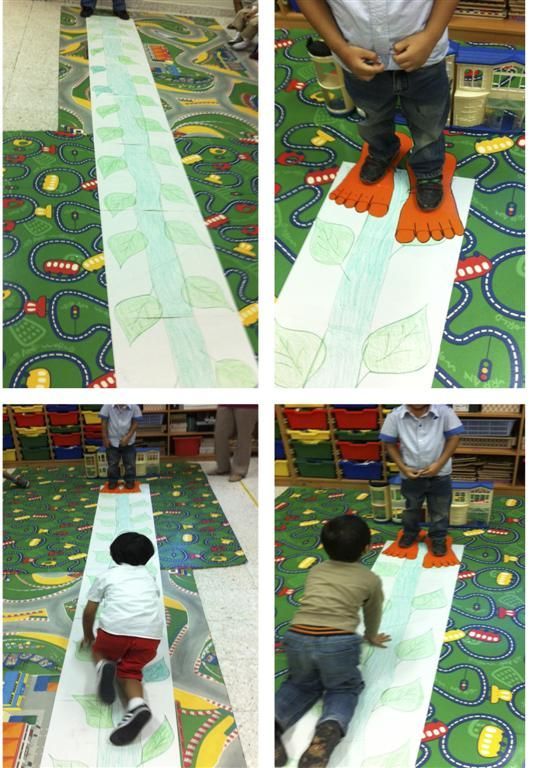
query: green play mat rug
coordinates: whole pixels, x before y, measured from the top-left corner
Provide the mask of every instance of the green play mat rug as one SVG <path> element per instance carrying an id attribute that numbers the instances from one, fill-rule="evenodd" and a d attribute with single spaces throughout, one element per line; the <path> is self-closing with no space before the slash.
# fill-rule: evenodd
<path id="1" fill-rule="evenodd" d="M 450 528 L 453 540 L 464 545 L 465 549 L 447 629 L 482 629 L 499 637 L 498 642 L 486 642 L 465 636 L 460 639 L 444 643 L 426 721 L 443 723 L 447 732 L 439 738 L 421 743 L 417 765 L 439 768 L 450 765 L 459 768 L 501 767 L 522 768 L 524 759 L 524 686 L 524 539 L 525 509 L 523 497 L 500 495 L 494 497 L 491 524 L 492 531 L 470 536 L 462 529 Z M 286 657 L 282 650 L 281 641 L 302 594 L 308 569 L 326 556 L 319 546 L 319 535 L 322 523 L 333 516 L 349 513 L 358 514 L 367 519 L 373 533 L 370 552 L 361 559 L 370 568 L 386 540 L 395 539 L 399 525 L 376 523 L 372 520 L 368 494 L 357 490 L 293 488 L 287 490 L 276 499 L 275 532 L 276 683 L 277 688 L 286 673 Z M 494 759 L 483 758 L 477 751 L 478 736 L 485 726 L 496 727 L 498 754 Z M 504 571 L 510 574 L 509 583 L 501 586 L 496 581 L 497 574 Z M 510 700 L 506 701 L 507 694 L 491 702 L 495 690 L 512 692 Z"/>
<path id="2" fill-rule="evenodd" d="M 482 156 L 475 151 L 475 142 L 493 135 L 450 131 L 445 136 L 447 148 L 457 159 L 457 175 L 475 179 L 475 187 L 460 256 L 463 260 L 480 252 L 492 262 L 492 268 L 486 275 L 454 284 L 434 382 L 434 387 L 522 387 L 524 383 L 524 226 L 524 148 L 516 143 L 509 151 Z M 276 291 L 278 295 L 329 190 L 329 185 L 309 185 L 304 178 L 359 159 L 360 141 L 355 113 L 346 118 L 332 117 L 318 97 L 319 86 L 306 50 L 307 30 L 277 30 L 277 40 L 292 42 L 276 48 L 276 197 L 275 201 L 277 246 L 276 267 Z M 484 382 L 479 377 L 484 361 L 489 361 L 489 378 Z M 324 142 L 318 147 L 310 141 L 324 138 Z"/>
<path id="3" fill-rule="evenodd" d="M 4 573 L 3 582 L 4 607 L 3 662 L 4 694 L 4 734 L 7 739 L 9 723 L 26 724 L 35 734 L 29 741 L 28 759 L 36 766 L 40 764 L 45 735 L 51 715 L 81 583 L 81 573 L 45 573 L 43 568 L 38 574 Z M 177 726 L 166 721 L 167 731 L 162 730 L 153 743 L 154 758 L 177 735 L 184 768 L 196 767 L 211 758 L 213 766 L 245 765 L 236 725 L 193 575 L 190 570 L 177 569 L 162 573 L 165 609 L 177 722 Z M 168 674 L 166 670 L 149 665 L 146 675 Z M 142 755 L 142 763 L 150 758 Z M 75 761 L 71 766 L 83 765 Z"/>
<path id="4" fill-rule="evenodd" d="M 24 490 L 4 482 L 3 514 L 4 530 L 3 568 L 7 571 L 20 573 L 79 572 L 84 568 L 100 488 L 105 479 L 85 479 L 83 464 L 73 465 L 67 463 L 37 466 L 22 466 L 18 472 L 30 481 L 30 487 Z M 141 483 L 149 481 L 161 568 L 204 568 L 237 565 L 246 562 L 246 558 L 200 466 L 186 462 L 172 462 L 162 466 L 160 478 L 141 478 Z"/>

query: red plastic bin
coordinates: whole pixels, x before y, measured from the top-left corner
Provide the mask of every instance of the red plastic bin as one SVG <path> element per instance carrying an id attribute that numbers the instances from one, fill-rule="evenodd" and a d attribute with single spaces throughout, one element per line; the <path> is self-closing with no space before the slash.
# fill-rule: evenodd
<path id="1" fill-rule="evenodd" d="M 49 412 L 49 421 L 52 426 L 56 426 L 75 425 L 79 424 L 79 414 L 77 410 L 76 411 L 64 413 L 60 412 Z"/>
<path id="2" fill-rule="evenodd" d="M 378 409 L 367 409 L 359 411 L 334 408 L 333 412 L 338 429 L 377 429 Z"/>
<path id="3" fill-rule="evenodd" d="M 194 456 L 200 453 L 201 437 L 173 437 L 174 447 L 174 454 L 178 456 Z"/>
<path id="4" fill-rule="evenodd" d="M 83 425 L 83 432 L 86 437 L 101 437 L 102 433 L 102 425 L 100 424 L 98 425 Z"/>
<path id="5" fill-rule="evenodd" d="M 343 441 L 338 441 L 339 450 L 343 459 L 352 460 L 380 460 L 380 445 L 378 442 L 358 443 L 354 443 Z"/>
<path id="6" fill-rule="evenodd" d="M 34 427 L 45 426 L 45 417 L 43 413 L 15 413 L 14 415 L 16 423 L 18 427 Z"/>
<path id="7" fill-rule="evenodd" d="M 54 447 L 68 447 L 81 445 L 81 435 L 78 433 L 64 434 L 60 433 L 56 434 L 53 432 L 51 432 L 51 439 Z"/>
<path id="8" fill-rule="evenodd" d="M 305 409 L 301 410 L 284 408 L 284 414 L 291 429 L 328 429 L 327 417 L 325 409 L 318 408 L 307 410 Z"/>

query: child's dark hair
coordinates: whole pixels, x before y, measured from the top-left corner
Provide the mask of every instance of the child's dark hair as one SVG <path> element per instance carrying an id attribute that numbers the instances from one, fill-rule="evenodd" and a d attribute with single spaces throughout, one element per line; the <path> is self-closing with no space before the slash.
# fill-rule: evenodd
<path id="1" fill-rule="evenodd" d="M 332 560 L 351 562 L 357 561 L 366 547 L 370 544 L 371 536 L 369 527 L 362 519 L 354 515 L 341 515 L 333 518 L 326 522 L 321 532 L 321 541 L 326 552 Z"/>
<path id="2" fill-rule="evenodd" d="M 110 547 L 110 554 L 115 563 L 120 564 L 124 563 L 136 566 L 146 564 L 154 554 L 154 547 L 151 541 L 145 536 L 136 532 L 126 532 L 118 536 L 112 543 Z"/>

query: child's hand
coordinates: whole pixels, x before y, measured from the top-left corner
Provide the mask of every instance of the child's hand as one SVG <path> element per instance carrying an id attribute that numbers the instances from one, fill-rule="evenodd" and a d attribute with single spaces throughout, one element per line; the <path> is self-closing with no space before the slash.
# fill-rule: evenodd
<path id="1" fill-rule="evenodd" d="M 408 72 L 416 70 L 422 67 L 429 57 L 435 45 L 433 38 L 429 37 L 425 31 L 421 31 L 394 44 L 394 52 L 393 59 L 400 68 Z"/>
<path id="2" fill-rule="evenodd" d="M 383 633 L 379 633 L 373 637 L 365 636 L 368 643 L 373 646 L 385 648 L 387 643 L 391 641 L 392 637 L 387 634 Z"/>
<path id="3" fill-rule="evenodd" d="M 410 479 L 416 479 L 421 475 L 422 471 L 418 470 L 408 467 L 405 466 L 403 472 L 409 480 Z"/>
<path id="4" fill-rule="evenodd" d="M 373 51 L 355 46 L 349 45 L 337 53 L 341 59 L 349 70 L 358 78 L 365 81 L 370 81 L 378 74 L 384 71 L 384 66 L 381 62 L 377 54 Z"/>
<path id="5" fill-rule="evenodd" d="M 119 439 L 119 446 L 123 447 L 127 445 L 128 440 L 126 435 Z"/>
<path id="6" fill-rule="evenodd" d="M 437 475 L 441 468 L 437 462 L 434 462 L 419 472 L 419 476 L 426 477 L 433 477 Z"/>
<path id="7" fill-rule="evenodd" d="M 84 636 L 80 644 L 81 649 L 83 650 L 92 646 L 95 640 L 95 638 L 93 634 L 88 636 Z"/>

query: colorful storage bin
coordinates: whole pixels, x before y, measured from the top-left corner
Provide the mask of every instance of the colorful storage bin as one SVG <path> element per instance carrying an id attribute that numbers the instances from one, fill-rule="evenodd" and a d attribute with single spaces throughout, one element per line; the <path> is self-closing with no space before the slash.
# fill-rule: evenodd
<path id="1" fill-rule="evenodd" d="M 45 425 L 45 417 L 43 413 L 15 413 L 14 415 L 15 421 L 18 427 L 28 428 L 33 427 L 39 427 Z"/>
<path id="2" fill-rule="evenodd" d="M 201 441 L 202 437 L 197 436 L 191 437 L 173 437 L 174 449 L 174 454 L 178 456 L 197 456 L 200 452 Z"/>
<path id="3" fill-rule="evenodd" d="M 59 405 L 45 405 L 47 413 L 61 413 L 77 411 L 78 409 L 78 404 L 61 404 Z"/>
<path id="4" fill-rule="evenodd" d="M 300 476 L 324 478 L 337 478 L 335 462 L 315 459 L 306 459 L 304 460 L 298 460 L 297 463 L 298 472 Z"/>
<path id="5" fill-rule="evenodd" d="M 44 409 L 43 404 L 36 404 L 34 405 L 12 406 L 13 413 L 42 413 Z"/>
<path id="6" fill-rule="evenodd" d="M 57 433 L 51 432 L 51 439 L 53 446 L 58 447 L 64 447 L 77 446 L 81 445 L 82 438 L 80 433 L 73 433 L 69 434 Z"/>
<path id="7" fill-rule="evenodd" d="M 54 426 L 79 425 L 79 415 L 78 411 L 71 411 L 69 412 L 64 412 L 58 413 L 56 412 L 52 412 L 48 414 L 50 425 Z"/>
<path id="8" fill-rule="evenodd" d="M 49 442 L 46 434 L 45 434 L 34 437 L 27 437 L 19 435 L 19 442 L 22 450 L 25 450 L 39 448 L 44 448 L 49 449 Z"/>
<path id="9" fill-rule="evenodd" d="M 333 452 L 331 442 L 327 441 L 314 442 L 292 441 L 291 445 L 297 460 L 312 459 L 322 459 L 333 460 Z"/>
<path id="10" fill-rule="evenodd" d="M 287 457 L 286 456 L 283 444 L 281 439 L 275 439 L 275 459 L 284 459 Z"/>
<path id="11" fill-rule="evenodd" d="M 293 440 L 300 440 L 304 442 L 311 442 L 330 441 L 330 430 L 287 430 L 288 437 Z"/>
<path id="12" fill-rule="evenodd" d="M 27 461 L 50 460 L 50 452 L 48 447 L 30 447 L 22 449 L 22 456 L 23 460 Z"/>
<path id="13" fill-rule="evenodd" d="M 381 479 L 382 473 L 382 462 L 378 461 L 358 462 L 346 460 L 342 460 L 339 462 L 344 479 L 362 479 L 366 480 L 373 479 Z"/>
<path id="14" fill-rule="evenodd" d="M 8 449 L 3 451 L 3 461 L 6 462 L 16 461 L 16 450 L 14 449 Z"/>
<path id="15" fill-rule="evenodd" d="M 14 442 L 13 438 L 11 434 L 7 434 L 3 435 L 3 450 L 6 450 L 14 448 Z"/>
<path id="16" fill-rule="evenodd" d="M 339 441 L 338 444 L 339 450 L 343 459 L 359 461 L 372 461 L 370 460 L 378 461 L 380 458 L 380 442 L 356 443 Z"/>
<path id="17" fill-rule="evenodd" d="M 85 424 L 101 424 L 102 420 L 98 413 L 94 411 L 85 409 L 86 410 L 81 410 L 81 414 L 83 418 Z"/>
<path id="18" fill-rule="evenodd" d="M 73 446 L 71 447 L 56 447 L 53 449 L 54 453 L 54 458 L 60 460 L 70 460 L 79 459 L 83 458 L 83 449 L 79 446 Z"/>
<path id="19" fill-rule="evenodd" d="M 275 460 L 275 477 L 288 477 L 289 475 L 288 463 L 287 460 Z"/>
<path id="20" fill-rule="evenodd" d="M 284 414 L 290 428 L 295 429 L 327 429 L 328 425 L 326 412 L 323 408 L 305 409 L 292 409 L 284 408 Z"/>
<path id="21" fill-rule="evenodd" d="M 334 408 L 333 412 L 338 429 L 376 429 L 378 420 L 378 409 L 352 410 L 338 408 Z"/>
<path id="22" fill-rule="evenodd" d="M 344 441 L 353 443 L 366 442 L 373 442 L 378 440 L 379 436 L 379 430 L 336 430 L 336 437 L 338 441 Z"/>

